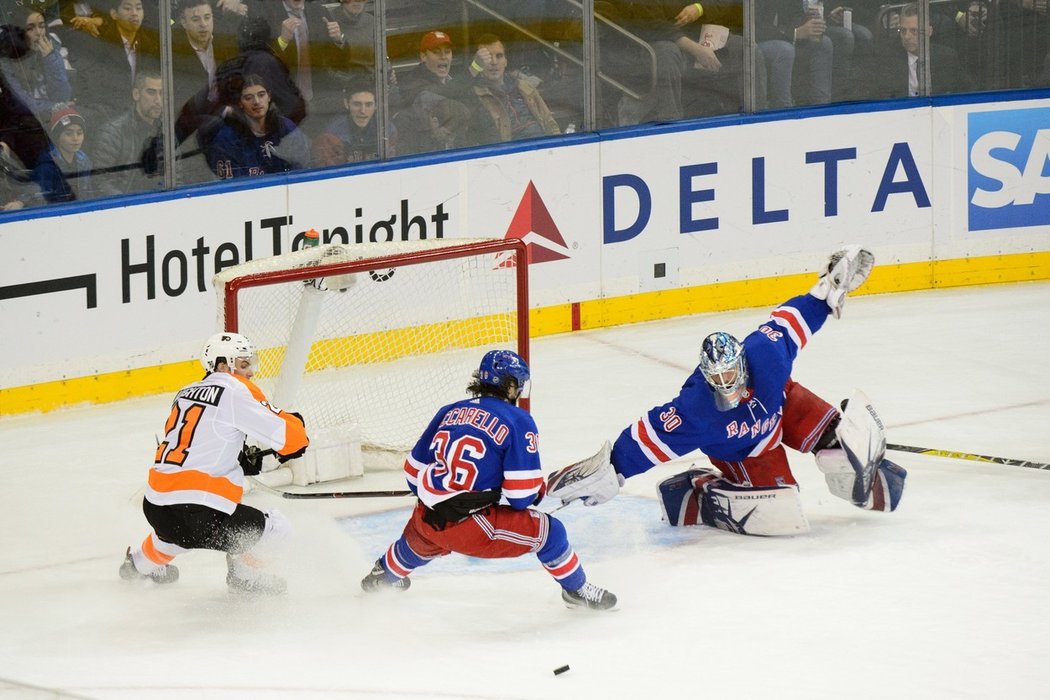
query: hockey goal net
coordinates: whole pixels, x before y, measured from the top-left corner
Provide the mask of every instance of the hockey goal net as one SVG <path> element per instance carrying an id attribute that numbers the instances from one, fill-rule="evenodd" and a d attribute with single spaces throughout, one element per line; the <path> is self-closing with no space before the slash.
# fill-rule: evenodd
<path id="1" fill-rule="evenodd" d="M 440 406 L 466 397 L 466 386 L 483 353 L 491 349 L 513 349 L 528 360 L 527 256 L 524 244 L 515 239 L 453 239 L 349 245 L 327 244 L 247 262 L 217 273 L 218 329 L 244 333 L 259 349 L 259 366 L 255 379 L 274 406 L 302 413 L 310 433 L 337 426 L 354 426 L 363 450 L 365 469 L 397 467 Z"/>

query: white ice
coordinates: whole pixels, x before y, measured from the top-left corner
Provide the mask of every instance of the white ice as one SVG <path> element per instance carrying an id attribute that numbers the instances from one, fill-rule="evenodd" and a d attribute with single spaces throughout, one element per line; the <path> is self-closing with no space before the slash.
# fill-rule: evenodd
<path id="1" fill-rule="evenodd" d="M 415 572 L 409 593 L 366 597 L 357 583 L 404 522 L 405 499 L 293 501 L 253 492 L 250 501 L 284 511 L 298 528 L 282 566 L 291 588 L 282 598 L 248 599 L 227 593 L 221 554 L 195 551 L 177 559 L 183 578 L 170 587 L 128 585 L 116 576 L 126 545 L 140 541 L 147 531 L 139 506 L 142 486 L 170 397 L 158 396 L 127 403 L 0 420 L 0 677 L 99 699 L 561 698 L 1046 698 L 1050 692 L 1047 635 L 1050 630 L 1050 471 L 896 452 L 888 455 L 910 472 L 903 504 L 895 514 L 863 512 L 829 495 L 811 457 L 791 454 L 812 532 L 795 538 L 747 538 L 705 528 L 673 529 L 661 523 L 653 485 L 676 470 L 666 465 L 630 481 L 619 498 L 595 509 L 575 505 L 559 512 L 591 579 L 619 595 L 619 611 L 607 615 L 566 610 L 555 585 L 533 559 L 481 563 L 453 556 Z M 888 422 L 890 442 L 1050 463 L 1050 283 L 1024 284 L 851 298 L 840 321 L 831 320 L 800 355 L 794 377 L 834 402 L 862 387 Z M 672 396 L 694 363 L 700 338 L 718 328 L 744 334 L 766 317 L 766 308 L 539 338 L 533 344 L 533 405 L 550 469 L 589 454 L 649 407 Z M 400 487 L 396 475 L 378 475 L 368 485 Z M 1 697 L 32 697 L 23 688 Z"/>

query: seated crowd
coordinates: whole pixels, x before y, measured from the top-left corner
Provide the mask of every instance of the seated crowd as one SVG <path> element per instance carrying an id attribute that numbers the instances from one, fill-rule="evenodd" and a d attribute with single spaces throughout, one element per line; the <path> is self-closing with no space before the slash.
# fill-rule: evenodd
<path id="1" fill-rule="evenodd" d="M 164 187 L 163 119 L 174 114 L 176 184 L 258 175 L 572 132 L 582 117 L 583 41 L 578 27 L 551 38 L 556 50 L 480 30 L 466 48 L 441 29 L 421 32 L 417 65 L 384 66 L 387 113 L 377 99 L 373 17 L 365 0 L 178 0 L 173 6 L 170 39 L 174 110 L 165 107 L 157 4 L 137 0 L 0 0 L 3 22 L 0 93 L 6 126 L 0 134 L 0 209 L 156 190 Z M 852 0 L 849 8 L 816 0 L 765 0 L 754 4 L 755 44 L 752 79 L 755 110 L 919 95 L 928 74 L 930 94 L 1050 85 L 1050 21 L 1046 0 L 938 0 L 929 6 L 929 72 L 919 60 L 920 14 L 915 4 Z M 600 63 L 598 126 L 618 126 L 740 112 L 746 105 L 742 0 L 718 0 L 686 4 L 657 0 L 598 0 L 595 5 Z M 514 19 L 544 12 L 544 0 L 515 4 L 489 0 Z M 534 66 L 545 60 L 550 64 L 541 77 Z"/>

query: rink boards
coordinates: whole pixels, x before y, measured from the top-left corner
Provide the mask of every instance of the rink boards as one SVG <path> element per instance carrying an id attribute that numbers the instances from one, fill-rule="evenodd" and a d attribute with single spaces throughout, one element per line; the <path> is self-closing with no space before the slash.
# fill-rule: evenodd
<path id="1" fill-rule="evenodd" d="M 325 240 L 361 244 L 379 240 L 490 236 L 523 238 L 530 246 L 531 329 L 534 336 L 717 310 L 769 305 L 805 288 L 827 253 L 842 243 L 860 242 L 876 252 L 878 267 L 863 292 L 873 293 L 1050 278 L 1050 128 L 1050 100 L 997 101 L 843 106 L 818 112 L 731 118 L 506 145 L 467 155 L 441 155 L 275 179 L 262 188 L 244 180 L 165 195 L 68 205 L 0 224 L 0 251 L 6 266 L 0 285 L 0 318 L 15 337 L 0 349 L 0 416 L 169 391 L 200 374 L 195 358 L 202 338 L 214 331 L 215 299 L 210 279 L 219 268 L 299 247 L 304 229 L 317 228 Z M 441 306 L 441 299 L 391 299 L 390 304 Z"/>

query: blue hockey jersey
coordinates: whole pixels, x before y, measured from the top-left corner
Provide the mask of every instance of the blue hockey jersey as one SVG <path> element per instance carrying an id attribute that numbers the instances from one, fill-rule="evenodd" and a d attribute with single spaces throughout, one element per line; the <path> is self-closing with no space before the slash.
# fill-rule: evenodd
<path id="1" fill-rule="evenodd" d="M 781 423 L 786 385 L 798 352 L 823 325 L 831 311 L 826 302 L 806 294 L 792 298 L 773 311 L 768 321 L 744 339 L 743 346 L 749 373 L 748 386 L 740 403 L 733 409 L 722 411 L 717 407 L 714 390 L 707 383 L 699 367 L 689 376 L 677 397 L 668 403 L 653 408 L 621 433 L 613 447 L 612 462 L 617 472 L 627 478 L 645 472 L 657 464 L 679 459 L 696 450 L 716 459 L 731 462 L 762 454 L 778 446 L 782 437 Z"/>
<path id="2" fill-rule="evenodd" d="M 480 397 L 459 401 L 441 408 L 434 417 L 406 460 L 404 467 L 409 488 L 429 507 L 462 493 L 492 490 L 501 490 L 509 505 L 518 510 L 525 509 L 534 502 L 545 485 L 538 450 L 538 432 L 532 416 L 523 409 L 493 397 Z"/>

